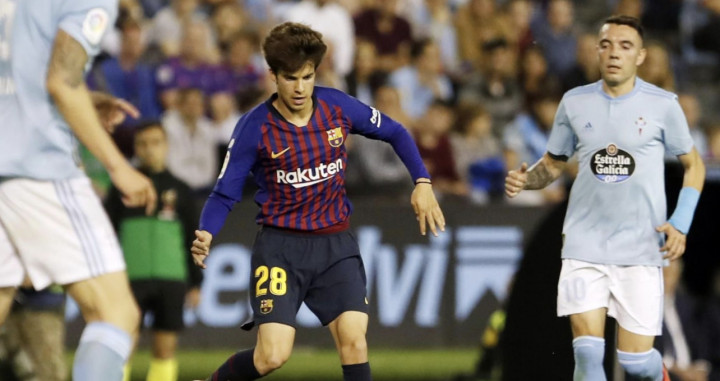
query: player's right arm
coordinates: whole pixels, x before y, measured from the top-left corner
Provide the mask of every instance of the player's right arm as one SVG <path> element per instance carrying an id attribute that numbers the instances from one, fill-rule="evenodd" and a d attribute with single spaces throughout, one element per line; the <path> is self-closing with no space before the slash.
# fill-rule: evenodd
<path id="1" fill-rule="evenodd" d="M 528 169 L 527 163 L 523 163 L 519 169 L 509 171 L 506 178 L 505 187 L 506 195 L 511 198 L 517 196 L 521 191 L 526 189 L 531 190 L 543 189 L 560 177 L 564 170 L 566 165 L 566 161 L 559 158 L 555 158 L 550 154 L 546 152 L 541 159 Z"/>
<path id="2" fill-rule="evenodd" d="M 151 181 L 137 171 L 127 162 L 102 126 L 89 92 L 84 81 L 84 68 L 88 60 L 88 54 L 80 43 L 63 30 L 59 29 L 56 36 L 46 79 L 46 87 L 58 110 L 78 138 L 108 171 L 114 183 L 123 194 L 123 200 L 127 206 L 132 207 L 146 205 L 146 210 L 149 214 L 154 210 L 156 202 L 156 194 Z"/>

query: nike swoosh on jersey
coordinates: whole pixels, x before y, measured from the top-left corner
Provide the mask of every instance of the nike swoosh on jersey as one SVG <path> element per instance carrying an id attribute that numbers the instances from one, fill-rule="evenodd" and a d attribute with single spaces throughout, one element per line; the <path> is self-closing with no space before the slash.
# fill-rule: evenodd
<path id="1" fill-rule="evenodd" d="M 289 150 L 291 149 L 291 147 L 287 147 L 287 148 L 277 153 L 271 151 L 271 158 L 274 159 L 275 159 L 281 156 Z"/>

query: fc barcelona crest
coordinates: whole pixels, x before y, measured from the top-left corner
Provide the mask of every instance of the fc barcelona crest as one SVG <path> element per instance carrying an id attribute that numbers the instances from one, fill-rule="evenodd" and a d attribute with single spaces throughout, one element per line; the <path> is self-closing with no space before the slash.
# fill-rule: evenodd
<path id="1" fill-rule="evenodd" d="M 271 299 L 265 299 L 260 301 L 260 312 L 264 314 L 267 314 L 271 312 L 273 308 L 273 300 Z"/>
<path id="2" fill-rule="evenodd" d="M 333 147 L 337 147 L 341 146 L 344 140 L 342 133 L 342 130 L 339 126 L 338 128 L 334 128 L 326 131 L 328 135 L 328 140 L 329 144 Z"/>

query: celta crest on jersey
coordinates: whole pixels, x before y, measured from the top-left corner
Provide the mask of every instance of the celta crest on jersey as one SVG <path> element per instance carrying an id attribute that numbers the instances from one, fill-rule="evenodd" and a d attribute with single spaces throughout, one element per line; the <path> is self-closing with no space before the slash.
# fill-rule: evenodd
<path id="1" fill-rule="evenodd" d="M 295 188 L 302 188 L 323 182 L 329 180 L 343 169 L 343 164 L 342 159 L 337 159 L 336 161 L 328 164 L 323 163 L 311 169 L 303 169 L 299 168 L 292 171 L 286 171 L 279 168 L 276 172 L 276 179 L 277 183 L 291 185 Z"/>
<path id="2" fill-rule="evenodd" d="M 329 144 L 333 147 L 340 147 L 342 144 L 344 140 L 341 127 L 337 127 L 326 131 L 328 135 L 328 140 Z"/>
<path id="3" fill-rule="evenodd" d="M 605 148 L 594 153 L 590 162 L 591 170 L 597 179 L 605 183 L 620 183 L 626 180 L 633 174 L 635 167 L 635 159 L 627 152 L 618 148 L 615 144 L 611 143 Z"/>

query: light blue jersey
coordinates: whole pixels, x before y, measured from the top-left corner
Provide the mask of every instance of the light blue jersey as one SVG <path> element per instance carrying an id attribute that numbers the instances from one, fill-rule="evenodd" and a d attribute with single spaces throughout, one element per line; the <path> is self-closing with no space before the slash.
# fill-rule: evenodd
<path id="1" fill-rule="evenodd" d="M 83 46 L 89 56 L 88 69 L 92 60 L 99 52 L 99 44 L 106 30 L 112 27 L 117 16 L 117 0 L 0 0 L 0 177 L 19 177 L 46 180 L 66 179 L 82 175 L 75 152 L 76 140 L 70 128 L 60 115 L 47 91 L 45 82 L 56 32 L 61 28 Z"/>
<path id="2" fill-rule="evenodd" d="M 564 224 L 562 257 L 603 264 L 626 265 L 662 265 L 662 254 L 659 250 L 665 240 L 663 235 L 654 229 L 667 221 L 664 180 L 664 154 L 679 155 L 688 153 L 694 148 L 687 122 L 675 95 L 637 78 L 632 92 L 613 99 L 604 92 L 601 81 L 570 90 L 565 94 L 557 112 L 547 149 L 550 154 L 569 157 L 578 152 L 579 172 L 571 190 L 568 209 Z"/>

